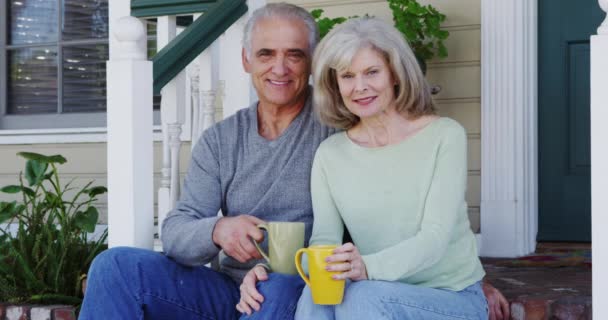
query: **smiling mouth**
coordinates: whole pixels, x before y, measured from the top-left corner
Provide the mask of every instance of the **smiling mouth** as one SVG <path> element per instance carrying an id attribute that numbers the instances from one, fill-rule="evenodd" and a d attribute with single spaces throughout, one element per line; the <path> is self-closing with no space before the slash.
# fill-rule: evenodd
<path id="1" fill-rule="evenodd" d="M 272 85 L 277 86 L 286 86 L 288 85 L 290 81 L 280 81 L 270 80 L 270 79 L 266 81 Z"/>
<path id="2" fill-rule="evenodd" d="M 373 97 L 369 97 L 358 99 L 353 99 L 354 102 L 361 105 L 367 105 L 374 101 L 376 98 L 376 96 L 371 96 Z"/>

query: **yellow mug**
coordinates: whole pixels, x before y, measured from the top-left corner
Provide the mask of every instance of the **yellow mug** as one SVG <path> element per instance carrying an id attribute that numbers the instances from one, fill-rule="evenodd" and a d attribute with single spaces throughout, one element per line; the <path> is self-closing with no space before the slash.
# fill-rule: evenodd
<path id="1" fill-rule="evenodd" d="M 332 275 L 338 273 L 334 271 L 330 272 L 325 269 L 327 263 L 325 259 L 332 254 L 337 245 L 314 245 L 307 248 L 300 249 L 296 252 L 295 259 L 295 264 L 299 274 L 311 289 L 313 303 L 321 305 L 336 305 L 341 303 L 343 299 L 345 280 L 338 280 L 332 279 Z M 302 268 L 302 253 L 306 253 L 308 257 L 308 268 L 310 279 L 305 275 Z"/>

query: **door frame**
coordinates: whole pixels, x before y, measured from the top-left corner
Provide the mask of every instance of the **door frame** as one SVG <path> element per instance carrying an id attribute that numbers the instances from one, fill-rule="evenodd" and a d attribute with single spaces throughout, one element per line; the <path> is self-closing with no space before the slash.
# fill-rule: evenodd
<path id="1" fill-rule="evenodd" d="M 492 257 L 515 257 L 528 254 L 535 251 L 538 226 L 538 115 L 538 90 L 537 86 L 538 72 L 537 44 L 538 30 L 538 1 L 520 0 L 505 1 L 501 0 L 481 0 L 481 55 L 482 59 L 481 90 L 481 202 L 480 206 L 481 234 L 480 255 Z"/>

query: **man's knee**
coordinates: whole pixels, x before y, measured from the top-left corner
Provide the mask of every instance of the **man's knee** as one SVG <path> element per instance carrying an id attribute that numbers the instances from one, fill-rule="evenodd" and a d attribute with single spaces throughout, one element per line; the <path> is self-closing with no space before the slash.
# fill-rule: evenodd
<path id="1" fill-rule="evenodd" d="M 304 287 L 304 283 L 299 276 L 293 276 L 281 274 L 269 274 L 269 280 L 258 282 L 257 289 L 264 298 L 260 311 L 255 312 L 250 316 L 243 315 L 240 319 L 246 319 L 250 320 L 259 319 L 292 319 L 294 316 L 298 300 Z"/>
<path id="2" fill-rule="evenodd" d="M 105 278 L 115 276 L 118 274 L 124 274 L 125 272 L 134 271 L 133 264 L 146 264 L 146 260 L 151 260 L 158 259 L 159 254 L 152 251 L 142 249 L 127 247 L 116 247 L 104 251 L 95 257 L 88 272 L 88 278 L 93 279 L 100 277 Z"/>
<path id="3" fill-rule="evenodd" d="M 266 298 L 264 299 L 271 298 L 280 299 L 281 297 L 285 298 L 289 297 L 297 300 L 299 297 L 304 287 L 305 283 L 299 276 L 271 273 L 267 281 L 262 281 L 257 284 L 257 290 Z"/>

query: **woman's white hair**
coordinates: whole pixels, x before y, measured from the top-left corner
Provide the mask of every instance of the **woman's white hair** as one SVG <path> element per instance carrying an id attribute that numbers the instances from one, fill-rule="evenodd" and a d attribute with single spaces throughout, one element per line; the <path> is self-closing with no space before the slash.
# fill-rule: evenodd
<path id="1" fill-rule="evenodd" d="M 242 44 L 248 58 L 251 58 L 252 44 L 252 36 L 253 30 L 258 22 L 263 19 L 274 18 L 297 19 L 303 22 L 307 26 L 308 32 L 309 54 L 312 56 L 318 41 L 319 35 L 316 23 L 310 13 L 304 9 L 295 5 L 286 3 L 271 3 L 273 4 L 268 4 L 254 11 L 251 16 L 244 29 L 244 34 Z"/>
<path id="2" fill-rule="evenodd" d="M 409 118 L 417 118 L 423 115 L 435 113 L 435 108 L 431 97 L 430 88 L 423 74 L 412 50 L 405 40 L 402 34 L 389 24 L 376 18 L 364 17 L 350 20 L 334 28 L 324 38 L 318 46 L 313 59 L 314 101 L 315 110 L 321 121 L 327 125 L 342 129 L 350 129 L 359 122 L 359 118 L 347 109 L 341 97 L 337 81 L 337 74 L 341 71 L 348 69 L 353 58 L 360 49 L 369 48 L 377 51 L 384 57 L 396 83 L 395 90 L 396 105 L 397 111 Z"/>

